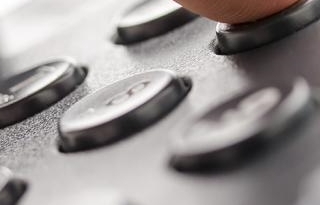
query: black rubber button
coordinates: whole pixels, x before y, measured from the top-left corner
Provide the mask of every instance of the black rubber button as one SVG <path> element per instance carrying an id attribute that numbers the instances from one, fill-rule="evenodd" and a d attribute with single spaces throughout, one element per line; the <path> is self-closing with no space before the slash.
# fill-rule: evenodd
<path id="1" fill-rule="evenodd" d="M 300 0 L 299 2 L 282 12 L 262 20 L 256 22 L 244 24 L 234 25 L 225 24 L 221 23 L 217 25 L 216 38 L 214 45 L 215 52 L 220 55 L 229 55 L 251 50 L 281 39 L 302 29 L 316 21 L 320 18 L 320 0 Z"/>
<path id="2" fill-rule="evenodd" d="M 167 114 L 179 104 L 185 97 L 191 88 L 191 80 L 187 78 L 182 78 L 170 71 L 161 70 L 157 71 L 153 71 L 137 75 L 108 86 L 85 98 L 76 104 L 69 110 L 65 114 L 62 118 L 60 124 L 60 150 L 63 152 L 74 152 L 93 148 L 112 143 L 126 137 L 143 129 L 154 123 Z"/>
<path id="3" fill-rule="evenodd" d="M 135 43 L 159 36 L 168 32 L 189 22 L 198 16 L 186 10 L 176 3 L 172 1 L 164 0 L 147 0 L 137 5 L 126 14 L 118 24 L 118 38 L 115 43 L 124 44 L 130 44 Z"/>
<path id="4" fill-rule="evenodd" d="M 259 88 L 255 88 L 236 97 L 211 110 L 197 121 L 191 124 L 180 136 L 173 140 L 171 154 L 171 164 L 176 168 L 180 170 L 193 170 L 207 168 L 220 168 L 231 167 L 247 157 L 254 156 L 254 151 L 258 151 L 275 141 L 281 138 L 283 133 L 289 130 L 295 122 L 300 122 L 299 119 L 307 113 L 312 104 L 310 88 L 305 80 L 299 79 L 293 85 L 277 84 Z"/>
<path id="5" fill-rule="evenodd" d="M 47 108 L 67 95 L 83 82 L 87 74 L 87 69 L 74 63 L 74 61 L 70 59 L 64 59 L 46 63 L 35 67 L 25 72 L 0 80 L 0 127 L 2 128 L 23 120 Z"/>
<path id="6" fill-rule="evenodd" d="M 27 189 L 27 183 L 24 181 L 20 179 L 13 177 L 12 173 L 7 168 L 1 167 L 0 168 L 0 204 L 3 205 L 16 205 L 25 193 Z"/>

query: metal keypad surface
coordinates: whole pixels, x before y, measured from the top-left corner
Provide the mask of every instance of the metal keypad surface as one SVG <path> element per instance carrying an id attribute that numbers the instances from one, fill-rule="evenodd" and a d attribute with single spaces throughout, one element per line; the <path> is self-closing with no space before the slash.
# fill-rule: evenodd
<path id="1" fill-rule="evenodd" d="M 274 81 L 289 81 L 302 75 L 313 86 L 320 86 L 319 38 L 320 26 L 319 22 L 312 25 L 293 35 L 278 42 L 253 51 L 234 56 L 216 56 L 211 49 L 210 43 L 214 38 L 216 23 L 206 19 L 200 18 L 168 34 L 128 47 L 116 45 L 108 40 L 114 34 L 118 20 L 125 11 L 135 4 L 137 0 L 128 0 L 121 4 L 116 0 L 96 0 L 102 5 L 91 10 L 81 22 L 54 36 L 47 42 L 39 44 L 26 52 L 12 58 L 3 60 L 1 69 L 10 67 L 11 71 L 16 71 L 57 56 L 71 56 L 90 67 L 90 72 L 86 81 L 74 92 L 51 108 L 20 123 L 0 131 L 0 163 L 20 175 L 30 183 L 30 188 L 20 204 L 25 205 L 39 205 L 55 199 L 64 199 L 64 194 L 104 189 L 113 190 L 127 197 L 137 204 L 148 204 L 153 205 L 174 204 L 195 205 L 200 204 L 243 205 L 284 205 L 299 204 L 301 188 L 320 163 L 319 138 L 320 116 L 316 113 L 304 128 L 292 134 L 304 137 L 296 137 L 270 154 L 237 169 L 218 173 L 181 174 L 168 166 L 168 147 L 169 141 L 183 131 L 180 125 L 194 120 L 212 106 L 217 105 L 234 96 L 254 84 L 267 84 Z M 168 116 L 151 128 L 139 133 L 134 137 L 110 147 L 86 152 L 67 155 L 59 153 L 56 146 L 58 136 L 57 123 L 64 112 L 81 99 L 99 89 L 130 76 L 155 69 L 166 69 L 175 71 L 179 74 L 190 76 L 193 80 L 194 86 L 187 99 Z"/>

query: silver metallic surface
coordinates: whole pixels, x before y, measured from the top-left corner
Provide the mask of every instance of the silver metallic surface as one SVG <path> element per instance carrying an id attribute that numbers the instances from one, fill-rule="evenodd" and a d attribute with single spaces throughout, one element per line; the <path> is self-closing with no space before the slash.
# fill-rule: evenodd
<path id="1" fill-rule="evenodd" d="M 282 40 L 259 49 L 231 57 L 217 56 L 208 47 L 213 38 L 216 23 L 200 18 L 169 34 L 130 47 L 118 46 L 107 40 L 116 30 L 117 19 L 127 9 L 137 2 L 136 0 L 121 1 L 117 0 L 90 0 L 101 5 L 80 18 L 77 24 L 60 33 L 53 36 L 46 42 L 38 45 L 19 55 L 1 62 L 0 76 L 9 71 L 15 72 L 47 59 L 58 56 L 71 56 L 88 65 L 90 72 L 85 83 L 70 95 L 51 108 L 20 123 L 0 131 L 0 163 L 10 168 L 13 172 L 23 176 L 32 185 L 20 205 L 43 205 L 58 198 L 62 200 L 65 193 L 78 193 L 89 192 L 98 188 L 105 188 L 118 191 L 140 205 L 162 205 L 166 204 L 201 205 L 291 205 L 298 202 L 302 185 L 320 164 L 320 143 L 319 132 L 320 116 L 316 111 L 314 117 L 302 130 L 295 133 L 295 138 L 270 154 L 233 171 L 218 173 L 196 174 L 180 174 L 168 167 L 168 142 L 184 130 L 179 124 L 185 125 L 210 108 L 241 92 L 253 84 L 268 84 L 274 81 L 288 81 L 302 75 L 311 86 L 320 86 L 320 34 L 320 26 L 318 22 Z M 187 100 L 166 118 L 156 125 L 117 145 L 88 152 L 66 155 L 58 152 L 56 145 L 58 134 L 57 125 L 64 112 L 81 99 L 105 86 L 138 73 L 157 69 L 166 69 L 174 71 L 181 75 L 192 76 L 194 87 Z"/>

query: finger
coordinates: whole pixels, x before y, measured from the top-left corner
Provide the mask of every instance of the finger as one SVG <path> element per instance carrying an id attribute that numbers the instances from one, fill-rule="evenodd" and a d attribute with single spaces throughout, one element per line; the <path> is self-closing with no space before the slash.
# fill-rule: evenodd
<path id="1" fill-rule="evenodd" d="M 242 23 L 253 21 L 263 18 L 281 11 L 282 10 L 287 8 L 300 0 L 174 0 L 181 4 L 188 9 L 192 10 L 194 12 L 220 22 L 233 24 Z"/>

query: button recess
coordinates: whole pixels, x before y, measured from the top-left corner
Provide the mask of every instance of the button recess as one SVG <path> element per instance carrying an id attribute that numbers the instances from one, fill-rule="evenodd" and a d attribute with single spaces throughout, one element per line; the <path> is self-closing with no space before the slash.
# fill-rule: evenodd
<path id="1" fill-rule="evenodd" d="M 2 128 L 23 120 L 47 108 L 67 95 L 83 82 L 87 74 L 87 69 L 78 65 L 71 59 L 64 59 L 62 60 L 52 61 L 35 67 L 25 72 L 1 80 L 0 85 L 0 127 Z"/>
<path id="2" fill-rule="evenodd" d="M 157 70 L 140 74 L 118 82 L 102 89 L 78 102 L 65 113 L 61 120 L 59 125 L 60 135 L 59 145 L 62 152 L 74 152 L 98 147 L 112 143 L 139 131 L 146 128 L 160 119 L 172 110 L 183 100 L 190 90 L 192 86 L 190 78 L 181 78 L 171 71 Z"/>
<path id="3" fill-rule="evenodd" d="M 3 205 L 16 205 L 18 202 L 22 197 L 26 191 L 27 189 L 27 183 L 24 181 L 20 179 L 16 178 L 13 177 L 11 171 L 6 168 L 2 167 L 0 167 L 0 204 Z"/>
<path id="4" fill-rule="evenodd" d="M 115 43 L 124 44 L 130 44 L 135 43 L 149 39 L 166 33 L 191 21 L 198 16 L 194 14 L 181 7 L 180 5 L 172 1 L 164 0 L 147 0 L 137 5 L 126 14 L 118 24 L 118 30 L 117 28 L 118 38 Z"/>
<path id="5" fill-rule="evenodd" d="M 259 21 L 244 24 L 234 25 L 219 23 L 216 30 L 216 39 L 214 42 L 214 49 L 217 55 L 230 55 L 235 54 L 257 48 L 281 39 L 298 31 L 306 27 L 316 21 L 320 18 L 320 0 L 301 0 L 289 8 L 277 14 Z"/>
<path id="6" fill-rule="evenodd" d="M 272 143 L 276 140 L 283 138 L 282 134 L 292 128 L 294 123 L 300 122 L 301 117 L 304 116 L 311 104 L 311 93 L 310 88 L 305 80 L 299 79 L 293 85 L 277 84 L 266 87 L 255 88 L 240 95 L 211 110 L 197 121 L 190 125 L 180 136 L 173 140 L 171 152 L 171 165 L 180 170 L 193 170 L 207 168 L 216 168 L 233 166 L 249 155 L 253 156 L 253 152 Z"/>

